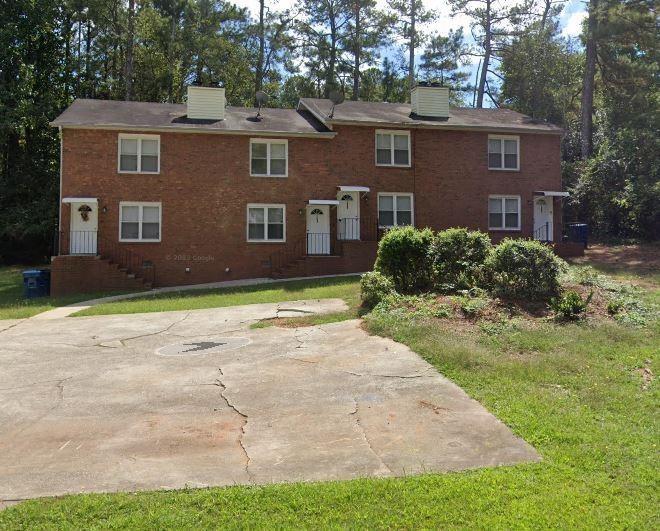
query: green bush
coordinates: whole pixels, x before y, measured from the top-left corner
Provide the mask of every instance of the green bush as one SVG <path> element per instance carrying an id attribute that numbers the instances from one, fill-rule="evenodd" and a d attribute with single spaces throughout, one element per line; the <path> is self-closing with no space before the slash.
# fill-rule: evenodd
<path id="1" fill-rule="evenodd" d="M 435 289 L 446 292 L 452 292 L 458 290 L 471 288 L 482 283 L 484 263 L 492 248 L 492 244 L 488 235 L 479 231 L 472 231 L 462 228 L 452 228 L 438 233 L 431 247 L 431 255 Z"/>
<path id="2" fill-rule="evenodd" d="M 608 302 L 607 306 L 607 310 L 608 314 L 613 316 L 618 314 L 624 309 L 624 305 L 622 301 L 618 300 L 612 300 Z"/>
<path id="3" fill-rule="evenodd" d="M 388 230 L 379 243 L 375 269 L 393 280 L 395 289 L 401 293 L 411 293 L 428 288 L 431 284 L 431 268 L 429 251 L 433 240 L 433 232 L 429 229 L 418 230 L 410 226 Z"/>
<path id="4" fill-rule="evenodd" d="M 387 296 L 394 293 L 394 286 L 390 278 L 378 272 L 369 272 L 362 275 L 360 283 L 361 291 L 361 298 L 363 305 L 367 308 L 371 309 Z"/>
<path id="5" fill-rule="evenodd" d="M 554 312 L 557 318 L 565 320 L 578 320 L 586 311 L 587 307 L 590 302 L 593 295 L 593 290 L 586 299 L 582 298 L 578 292 L 572 290 L 567 292 L 560 297 L 551 299 L 549 305 Z"/>
<path id="6" fill-rule="evenodd" d="M 485 273 L 488 284 L 493 292 L 505 297 L 520 298 L 526 297 L 537 298 L 545 298 L 557 293 L 559 288 L 559 275 L 563 268 L 561 260 L 557 258 L 549 247 L 537 241 L 514 239 L 507 238 L 494 248 L 487 259 L 485 265 Z"/>

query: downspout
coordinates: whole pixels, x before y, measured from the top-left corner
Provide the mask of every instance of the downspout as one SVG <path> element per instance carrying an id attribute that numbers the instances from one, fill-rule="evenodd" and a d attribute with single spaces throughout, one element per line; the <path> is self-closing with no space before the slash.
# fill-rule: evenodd
<path id="1" fill-rule="evenodd" d="M 61 221 L 62 223 L 62 204 L 63 182 L 63 137 L 62 126 L 57 127 L 59 131 L 60 147 L 59 176 L 59 194 L 58 217 L 58 228 L 57 249 L 53 249 L 55 250 L 58 256 L 60 253 L 60 238 L 62 230 Z"/>

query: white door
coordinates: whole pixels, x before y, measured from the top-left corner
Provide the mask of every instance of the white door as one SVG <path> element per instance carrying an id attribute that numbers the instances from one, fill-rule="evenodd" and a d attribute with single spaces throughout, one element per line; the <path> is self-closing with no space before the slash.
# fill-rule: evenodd
<path id="1" fill-rule="evenodd" d="M 553 201 L 552 197 L 540 197 L 534 200 L 534 239 L 544 241 L 553 241 Z"/>
<path id="2" fill-rule="evenodd" d="M 80 203 L 71 203 L 70 244 L 70 254 L 97 254 L 98 209 L 98 205 L 95 203 Z"/>
<path id="3" fill-rule="evenodd" d="M 329 221 L 330 210 L 329 205 L 307 205 L 307 254 L 314 255 L 330 254 L 330 219 Z"/>
<path id="4" fill-rule="evenodd" d="M 340 192 L 336 195 L 340 203 L 337 207 L 338 233 L 338 238 L 344 240 L 360 240 L 360 223 L 359 192 Z"/>

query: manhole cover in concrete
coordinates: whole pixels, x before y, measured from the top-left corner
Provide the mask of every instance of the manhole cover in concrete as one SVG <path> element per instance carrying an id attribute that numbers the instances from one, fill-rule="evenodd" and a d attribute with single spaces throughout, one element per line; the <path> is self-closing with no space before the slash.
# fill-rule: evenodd
<path id="1" fill-rule="evenodd" d="M 222 337 L 218 338 L 199 340 L 192 340 L 168 345 L 161 347 L 155 351 L 157 355 L 164 356 L 194 356 L 236 349 L 245 346 L 250 343 L 250 339 L 243 337 Z"/>

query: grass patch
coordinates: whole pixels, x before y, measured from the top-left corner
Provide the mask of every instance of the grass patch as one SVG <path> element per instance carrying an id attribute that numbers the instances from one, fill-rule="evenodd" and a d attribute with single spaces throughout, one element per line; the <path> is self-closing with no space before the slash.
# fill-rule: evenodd
<path id="1" fill-rule="evenodd" d="M 344 299 L 352 309 L 359 305 L 359 276 L 348 276 L 273 283 L 240 287 L 203 290 L 195 290 L 147 295 L 126 300 L 104 303 L 73 314 L 79 316 L 140 313 L 214 308 L 247 304 L 272 303 L 287 301 L 332 298 Z"/>
<path id="2" fill-rule="evenodd" d="M 118 293 L 91 293 L 71 295 L 62 297 L 44 297 L 33 299 L 25 299 L 23 295 L 23 284 L 22 271 L 42 266 L 6 266 L 0 268 L 0 319 L 18 319 L 27 318 L 48 310 L 82 301 L 109 295 L 114 295 Z"/>

